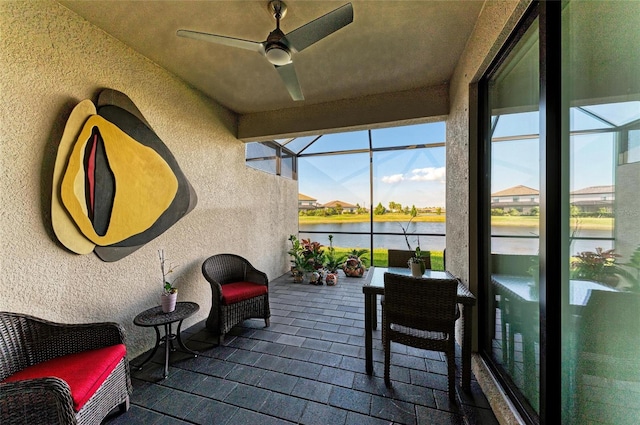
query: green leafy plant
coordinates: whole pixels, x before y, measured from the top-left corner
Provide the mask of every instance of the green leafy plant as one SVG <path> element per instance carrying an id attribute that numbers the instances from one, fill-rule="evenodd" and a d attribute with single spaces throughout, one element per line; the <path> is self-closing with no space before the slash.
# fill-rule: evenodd
<path id="1" fill-rule="evenodd" d="M 300 241 L 296 236 L 292 234 L 289 238 L 292 246 L 288 253 L 291 257 L 291 264 L 292 262 L 291 270 L 294 275 L 298 274 L 302 274 L 309 271 L 313 271 L 313 268 L 304 254 L 305 249 L 303 245 Z"/>
<path id="2" fill-rule="evenodd" d="M 163 249 L 158 250 L 161 269 L 162 275 L 163 288 L 163 292 L 167 294 L 174 294 L 178 292 L 178 290 L 173 283 L 168 280 L 168 275 L 174 272 L 174 270 L 179 266 L 175 266 L 170 263 L 167 267 Z"/>
<path id="3" fill-rule="evenodd" d="M 326 261 L 325 266 L 330 273 L 336 273 L 338 269 L 342 267 L 344 262 L 346 258 L 346 255 L 337 255 L 333 246 L 333 235 L 328 235 L 329 241 L 328 253 L 326 255 Z"/>
<path id="4" fill-rule="evenodd" d="M 369 251 L 366 249 L 359 249 L 355 248 L 348 254 L 348 258 L 352 258 L 360 260 L 364 266 L 367 266 L 368 258 L 366 255 Z"/>
<path id="5" fill-rule="evenodd" d="M 418 245 L 415 250 L 413 256 L 409 258 L 408 263 L 410 269 L 412 264 L 420 264 L 420 268 L 423 275 L 426 270 L 426 266 L 425 261 L 423 257 L 423 255 L 419 245 L 419 239 L 418 241 Z"/>
<path id="6" fill-rule="evenodd" d="M 313 269 L 319 270 L 323 268 L 326 260 L 326 257 L 324 252 L 323 245 L 315 241 L 311 241 L 311 239 L 302 239 L 302 246 L 304 249 L 302 253 L 303 255 L 311 265 Z"/>
<path id="7" fill-rule="evenodd" d="M 621 256 L 615 253 L 614 249 L 606 250 L 598 246 L 595 251 L 584 251 L 577 254 L 571 261 L 571 277 L 575 279 L 584 279 L 613 284 L 617 283 L 617 275 L 626 273 L 614 261 Z"/>
<path id="8" fill-rule="evenodd" d="M 326 254 L 326 258 L 325 267 L 329 272 L 334 273 L 341 267 L 343 263 L 346 258 L 346 255 L 337 255 L 333 246 L 332 239 L 333 241 L 333 235 L 329 235 L 329 242 L 328 253 Z"/>

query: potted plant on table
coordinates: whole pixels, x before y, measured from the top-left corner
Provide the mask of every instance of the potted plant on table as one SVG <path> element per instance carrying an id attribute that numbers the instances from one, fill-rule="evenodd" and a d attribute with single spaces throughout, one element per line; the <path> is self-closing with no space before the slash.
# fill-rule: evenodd
<path id="1" fill-rule="evenodd" d="M 326 256 L 326 262 L 325 266 L 327 273 L 325 279 L 327 286 L 332 286 L 336 285 L 338 280 L 338 276 L 337 272 L 342 266 L 346 257 L 345 255 L 336 256 L 335 249 L 332 243 L 333 235 L 328 235 L 330 244 L 329 243 L 328 253 Z"/>
<path id="2" fill-rule="evenodd" d="M 178 289 L 169 281 L 167 276 L 175 270 L 176 266 L 169 264 L 168 269 L 165 264 L 165 259 L 164 252 L 161 248 L 158 252 L 159 254 L 160 263 L 162 275 L 163 289 L 161 296 L 161 305 L 164 313 L 174 312 L 177 298 Z"/>
<path id="3" fill-rule="evenodd" d="M 422 253 L 420 248 L 418 244 L 415 250 L 414 256 L 411 257 L 408 261 L 408 265 L 411 270 L 412 277 L 422 277 L 426 270 L 426 265 L 424 260 L 422 257 Z"/>

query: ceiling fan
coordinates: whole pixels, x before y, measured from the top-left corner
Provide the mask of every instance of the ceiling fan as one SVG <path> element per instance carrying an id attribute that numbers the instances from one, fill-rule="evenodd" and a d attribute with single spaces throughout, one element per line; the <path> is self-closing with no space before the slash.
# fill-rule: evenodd
<path id="1" fill-rule="evenodd" d="M 259 42 L 188 30 L 181 29 L 177 31 L 177 36 L 206 41 L 254 51 L 266 57 L 269 62 L 274 65 L 293 100 L 304 100 L 303 96 L 292 61 L 293 54 L 301 51 L 345 26 L 353 22 L 353 6 L 348 3 L 286 34 L 280 30 L 280 20 L 286 15 L 287 7 L 282 0 L 269 0 L 268 7 L 276 20 L 276 27 L 268 36 L 264 42 Z"/>

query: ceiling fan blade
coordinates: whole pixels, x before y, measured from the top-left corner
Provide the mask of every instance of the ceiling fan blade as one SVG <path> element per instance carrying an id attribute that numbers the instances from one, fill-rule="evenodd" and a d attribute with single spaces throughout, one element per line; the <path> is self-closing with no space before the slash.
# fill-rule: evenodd
<path id="1" fill-rule="evenodd" d="M 289 47 L 299 52 L 327 36 L 347 25 L 353 22 L 353 8 L 350 2 L 346 4 L 288 33 L 281 41 L 285 43 Z"/>
<path id="2" fill-rule="evenodd" d="M 263 43 L 223 36 L 187 30 L 178 30 L 176 34 L 177 36 L 209 42 L 255 51 L 264 55 L 265 52 Z"/>
<path id="3" fill-rule="evenodd" d="M 296 101 L 305 100 L 301 90 L 297 77 L 293 63 L 288 64 L 283 66 L 275 66 L 275 67 L 284 83 L 292 99 Z"/>

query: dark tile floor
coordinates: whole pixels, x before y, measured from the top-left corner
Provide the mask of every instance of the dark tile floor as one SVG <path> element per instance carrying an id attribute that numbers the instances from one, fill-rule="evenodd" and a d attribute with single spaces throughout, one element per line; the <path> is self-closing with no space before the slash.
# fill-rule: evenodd
<path id="1" fill-rule="evenodd" d="M 477 382 L 472 380 L 470 395 L 459 388 L 460 349 L 457 356 L 457 403 L 451 404 L 447 394 L 446 364 L 443 354 L 410 348 L 393 343 L 392 347 L 391 388 L 385 387 L 383 377 L 383 353 L 379 330 L 374 331 L 374 376 L 366 375 L 364 364 L 364 302 L 361 279 L 341 277 L 336 287 L 293 284 L 289 274 L 270 282 L 271 327 L 265 329 L 263 320 L 251 319 L 233 329 L 222 346 L 200 323 L 182 332 L 187 347 L 201 352 L 197 359 L 177 351 L 172 353 L 169 377 L 162 380 L 164 355 L 162 350 L 140 371 L 132 368 L 133 395 L 128 413 L 108 417 L 104 422 L 111 425 L 122 424 L 332 424 L 498 424 Z M 131 363 L 144 359 L 144 354 Z"/>

